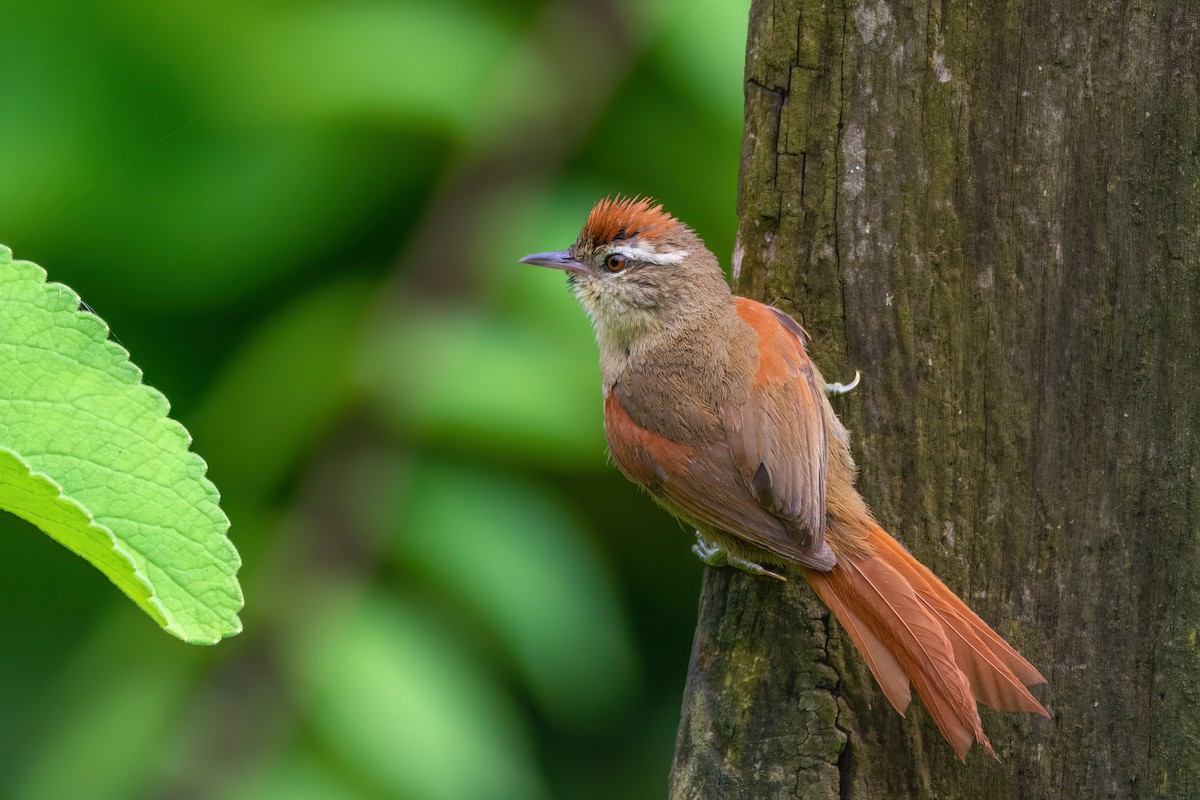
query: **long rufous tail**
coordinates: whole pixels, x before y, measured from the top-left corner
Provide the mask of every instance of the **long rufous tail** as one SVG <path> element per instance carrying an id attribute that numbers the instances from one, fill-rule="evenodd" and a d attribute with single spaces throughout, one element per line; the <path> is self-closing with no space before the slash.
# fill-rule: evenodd
<path id="1" fill-rule="evenodd" d="M 996 755 L 983 731 L 976 701 L 998 709 L 1050 715 L 1025 687 L 1046 682 L 1043 676 L 882 528 L 872 521 L 866 534 L 867 554 L 839 556 L 838 566 L 827 572 L 804 569 L 805 577 L 851 637 L 891 704 L 903 715 L 910 701 L 910 680 L 944 736 L 963 760 L 973 741 L 979 741 L 990 754 Z"/>

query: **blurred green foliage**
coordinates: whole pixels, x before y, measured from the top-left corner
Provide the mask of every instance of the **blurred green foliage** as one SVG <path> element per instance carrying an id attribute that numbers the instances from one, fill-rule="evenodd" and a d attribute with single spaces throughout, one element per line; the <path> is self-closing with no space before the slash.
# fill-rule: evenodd
<path id="1" fill-rule="evenodd" d="M 190 431 L 218 486 L 243 560 L 244 633 L 211 650 L 169 640 L 89 567 L 16 518 L 0 517 L 0 626 L 10 646 L 0 668 L 0 797 L 459 798 L 653 798 L 664 794 L 691 637 L 700 567 L 688 553 L 689 537 L 605 463 L 596 354 L 587 322 L 557 275 L 514 263 L 523 253 L 566 247 L 595 199 L 612 192 L 652 194 L 696 228 L 723 259 L 733 247 L 747 3 L 617 0 L 605 2 L 217 2 L 186 4 L 0 0 L 6 55 L 0 78 L 0 240 L 77 290 L 103 317 Z"/>

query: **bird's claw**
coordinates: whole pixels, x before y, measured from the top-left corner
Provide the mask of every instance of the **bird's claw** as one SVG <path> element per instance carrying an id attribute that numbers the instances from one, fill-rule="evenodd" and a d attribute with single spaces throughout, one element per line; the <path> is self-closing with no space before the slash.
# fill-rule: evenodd
<path id="1" fill-rule="evenodd" d="M 825 387 L 827 393 L 831 395 L 841 395 L 846 394 L 853 390 L 860 382 L 860 372 L 856 370 L 854 379 L 848 384 L 843 384 L 839 382 L 831 383 L 827 383 Z"/>
<path id="2" fill-rule="evenodd" d="M 721 567 L 728 566 L 743 570 L 751 574 L 770 577 L 783 581 L 788 580 L 783 576 L 766 569 L 758 564 L 732 555 L 719 545 L 706 539 L 698 530 L 696 536 L 696 543 L 692 547 L 693 553 L 704 563 L 713 567 Z"/>
<path id="3" fill-rule="evenodd" d="M 696 536 L 696 542 L 692 547 L 692 551 L 701 561 L 710 566 L 719 567 L 727 565 L 728 561 L 728 553 L 718 545 L 704 538 L 698 530 Z"/>

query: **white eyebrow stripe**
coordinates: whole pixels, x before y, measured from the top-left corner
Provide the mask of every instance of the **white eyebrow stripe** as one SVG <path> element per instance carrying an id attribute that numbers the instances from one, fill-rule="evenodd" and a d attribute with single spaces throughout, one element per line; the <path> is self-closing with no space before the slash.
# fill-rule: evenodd
<path id="1" fill-rule="evenodd" d="M 671 251 L 660 253 L 651 249 L 626 245 L 611 248 L 611 253 L 623 255 L 628 259 L 660 265 L 671 265 L 680 263 L 690 254 L 686 251 Z"/>

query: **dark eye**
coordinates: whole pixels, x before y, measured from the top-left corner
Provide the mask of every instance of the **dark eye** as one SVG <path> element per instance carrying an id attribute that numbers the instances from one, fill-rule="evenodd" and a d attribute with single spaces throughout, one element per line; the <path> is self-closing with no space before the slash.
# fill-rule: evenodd
<path id="1" fill-rule="evenodd" d="M 614 254 L 609 255 L 605 262 L 608 269 L 612 272 L 618 272 L 625 268 L 626 262 L 626 257 L 620 254 Z"/>

